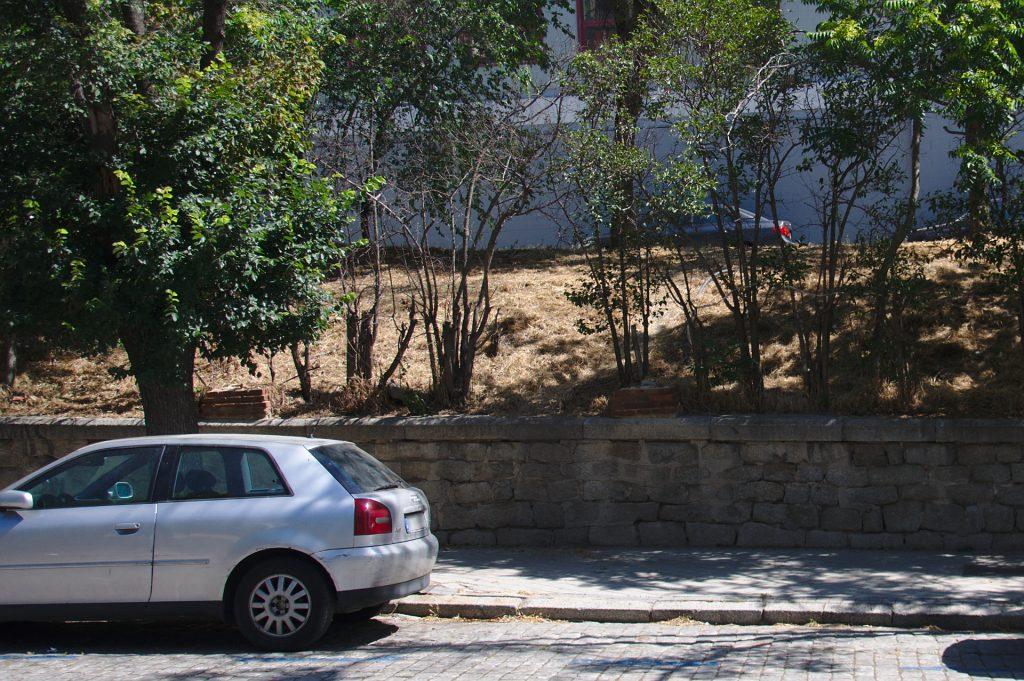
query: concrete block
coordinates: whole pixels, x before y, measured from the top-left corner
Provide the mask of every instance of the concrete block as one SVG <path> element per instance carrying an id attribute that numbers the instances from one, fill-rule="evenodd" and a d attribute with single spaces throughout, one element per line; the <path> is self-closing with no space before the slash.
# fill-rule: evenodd
<path id="1" fill-rule="evenodd" d="M 534 525 L 538 528 L 551 529 L 559 529 L 565 527 L 565 518 L 563 506 L 559 503 L 547 502 L 535 502 L 531 504 Z"/>
<path id="2" fill-rule="evenodd" d="M 841 531 L 847 532 L 852 531 L 856 532 L 861 530 L 863 526 L 863 515 L 860 510 L 849 508 L 830 507 L 821 510 L 821 527 L 826 530 Z"/>
<path id="3" fill-rule="evenodd" d="M 760 481 L 740 484 L 737 489 L 737 499 L 745 501 L 778 502 L 784 498 L 784 488 L 782 484 L 773 482 Z"/>
<path id="4" fill-rule="evenodd" d="M 918 444 L 905 447 L 904 458 L 907 464 L 919 464 L 927 466 L 936 466 L 951 465 L 955 462 L 956 456 L 956 452 L 954 447 L 942 444 Z"/>
<path id="5" fill-rule="evenodd" d="M 905 535 L 904 544 L 907 549 L 914 550 L 940 551 L 944 549 L 945 542 L 942 534 L 937 532 L 925 531 L 920 531 Z"/>
<path id="6" fill-rule="evenodd" d="M 980 507 L 984 520 L 984 529 L 989 532 L 998 533 L 1012 532 L 1015 528 L 1015 514 L 1013 509 L 1009 507 L 996 504 L 985 504 Z"/>
<path id="7" fill-rule="evenodd" d="M 892 625 L 893 614 L 891 605 L 884 603 L 871 603 L 840 599 L 826 599 L 818 623 L 825 624 L 833 624 L 853 626 L 864 626 L 887 627 Z"/>
<path id="8" fill-rule="evenodd" d="M 808 445 L 803 441 L 769 442 L 744 443 L 741 447 L 741 459 L 747 464 L 777 464 L 788 463 L 793 465 L 808 462 Z"/>
<path id="9" fill-rule="evenodd" d="M 868 485 L 869 478 L 868 469 L 851 466 L 837 466 L 829 468 L 825 476 L 825 480 L 829 483 L 838 487 L 850 488 L 857 487 L 864 487 Z"/>
<path id="10" fill-rule="evenodd" d="M 727 547 L 736 545 L 737 531 L 734 525 L 690 522 L 686 524 L 688 540 L 691 546 L 708 547 Z"/>
<path id="11" fill-rule="evenodd" d="M 713 478 L 728 470 L 737 466 L 741 461 L 738 445 L 733 443 L 710 443 L 701 447 L 699 451 L 699 462 L 702 475 Z"/>
<path id="12" fill-rule="evenodd" d="M 394 603 L 392 612 L 419 617 L 431 616 L 445 618 L 482 619 L 497 619 L 516 615 L 525 599 L 513 597 L 500 597 L 457 595 L 437 595 L 428 593 L 409 596 Z"/>
<path id="13" fill-rule="evenodd" d="M 454 502 L 460 504 L 478 504 L 493 501 L 504 501 L 512 498 L 512 483 L 506 482 L 499 484 L 480 482 L 459 483 L 451 487 L 451 497 Z"/>
<path id="14" fill-rule="evenodd" d="M 848 541 L 846 533 L 833 531 L 812 530 L 808 530 L 806 537 L 805 544 L 808 548 L 843 548 L 847 547 Z"/>
<path id="15" fill-rule="evenodd" d="M 788 530 L 759 523 L 751 522 L 741 525 L 738 531 L 737 545 L 744 547 L 760 547 L 791 548 L 804 546 L 805 532 L 801 530 Z"/>
<path id="16" fill-rule="evenodd" d="M 698 449 L 696 445 L 690 442 L 644 442 L 641 448 L 643 459 L 652 464 L 668 464 L 697 467 L 698 463 Z"/>
<path id="17" fill-rule="evenodd" d="M 967 532 L 966 519 L 966 513 L 964 507 L 951 504 L 929 504 L 925 507 L 920 525 L 922 529 L 955 534 Z"/>
<path id="18" fill-rule="evenodd" d="M 851 461 L 851 446 L 845 443 L 816 442 L 810 444 L 808 451 L 808 463 L 822 466 L 826 471 L 832 467 L 849 465 Z"/>
<path id="19" fill-rule="evenodd" d="M 638 523 L 638 528 L 641 546 L 670 547 L 682 547 L 687 546 L 688 542 L 685 523 L 676 522 L 657 521 Z"/>
<path id="20" fill-rule="evenodd" d="M 900 533 L 915 532 L 922 527 L 923 506 L 920 502 L 904 501 L 883 507 L 884 526 L 886 531 Z"/>
<path id="21" fill-rule="evenodd" d="M 501 546 L 514 546 L 545 547 L 554 545 L 554 534 L 552 530 L 546 529 L 518 528 L 499 528 L 495 531 L 496 543 Z"/>
<path id="22" fill-rule="evenodd" d="M 553 442 L 531 442 L 526 448 L 526 455 L 530 461 L 541 463 L 563 464 L 572 462 L 575 458 L 575 452 L 573 447 L 565 443 Z"/>
<path id="23" fill-rule="evenodd" d="M 837 442 L 843 440 L 843 419 L 829 416 L 803 415 L 758 415 L 754 416 L 724 416 L 712 418 L 710 423 L 711 435 L 710 439 L 714 441 L 767 442 L 778 441 L 799 443 L 814 442 Z"/>
<path id="24" fill-rule="evenodd" d="M 452 532 L 449 537 L 447 543 L 452 546 L 491 546 L 496 545 L 496 537 L 494 531 L 485 530 L 469 529 Z"/>
<path id="25" fill-rule="evenodd" d="M 762 601 L 758 599 L 729 601 L 725 600 L 719 601 L 679 600 L 665 599 L 653 602 L 650 613 L 651 621 L 666 621 L 682 618 L 719 625 L 756 625 L 762 623 L 763 609 Z"/>
<path id="26" fill-rule="evenodd" d="M 993 486 L 989 484 L 973 483 L 957 483 L 948 485 L 944 488 L 946 499 L 956 504 L 965 506 L 989 502 L 993 500 L 995 496 L 995 490 Z"/>
<path id="27" fill-rule="evenodd" d="M 1008 464 L 997 464 L 986 464 L 974 466 L 971 470 L 971 479 L 976 482 L 987 483 L 1006 483 L 1011 481 L 1011 470 Z"/>
<path id="28" fill-rule="evenodd" d="M 703 415 L 671 418 L 657 418 L 615 419 L 594 417 L 582 419 L 582 438 L 586 440 L 613 440 L 678 441 L 689 442 L 706 441 L 710 439 L 710 418 Z"/>
<path id="29" fill-rule="evenodd" d="M 602 597 L 578 595 L 570 597 L 540 596 L 528 598 L 518 606 L 518 614 L 522 616 L 530 616 L 556 620 L 584 622 L 628 623 L 645 623 L 651 621 L 652 603 L 638 599 L 617 601 Z"/>
<path id="30" fill-rule="evenodd" d="M 893 626 L 907 628 L 936 627 L 949 630 L 996 631 L 1012 630 L 1017 631 L 1024 629 L 1024 610 L 1019 605 L 990 603 L 983 604 L 918 602 L 902 602 L 893 604 Z"/>
<path id="31" fill-rule="evenodd" d="M 781 525 L 786 521 L 788 508 L 785 504 L 767 503 L 755 503 L 753 506 L 752 517 L 753 521 L 773 525 Z"/>
<path id="32" fill-rule="evenodd" d="M 855 549 L 872 550 L 881 550 L 900 549 L 904 547 L 904 536 L 899 534 L 877 533 L 872 534 L 856 533 L 850 533 L 848 536 L 851 548 Z"/>
<path id="33" fill-rule="evenodd" d="M 683 506 L 662 506 L 659 512 L 659 518 L 665 520 L 703 522 L 719 524 L 737 524 L 749 521 L 752 517 L 752 504 L 748 502 L 732 502 L 708 501 L 699 501 Z"/>
<path id="34" fill-rule="evenodd" d="M 779 463 L 775 464 L 766 464 L 763 468 L 763 478 L 767 481 L 786 483 L 796 480 L 797 470 L 797 464 L 787 463 Z"/>
<path id="35" fill-rule="evenodd" d="M 868 468 L 877 468 L 895 464 L 902 463 L 902 454 L 899 461 L 892 460 L 890 445 L 884 444 L 851 444 L 851 461 L 853 465 Z"/>
<path id="36" fill-rule="evenodd" d="M 588 537 L 589 543 L 595 546 L 624 547 L 639 545 L 639 537 L 636 525 L 609 525 L 607 526 L 591 526 Z"/>
<path id="37" fill-rule="evenodd" d="M 906 464 L 875 469 L 869 469 L 868 478 L 871 485 L 876 486 L 901 486 L 914 484 L 922 482 L 926 479 L 926 473 L 923 466 L 914 464 Z"/>
<path id="38" fill-rule="evenodd" d="M 947 499 L 947 491 L 945 487 L 933 482 L 927 482 L 901 486 L 898 490 L 901 501 L 935 501 Z"/>
<path id="39" fill-rule="evenodd" d="M 935 436 L 934 421 L 927 419 L 906 419 L 868 417 L 864 418 L 846 418 L 843 427 L 843 440 L 849 442 L 865 442 L 878 443 L 901 442 L 926 442 L 933 441 Z"/>
<path id="40" fill-rule="evenodd" d="M 845 507 L 860 506 L 875 507 L 898 502 L 898 492 L 896 486 L 875 486 L 860 488 L 838 490 L 839 504 Z"/>
<path id="41" fill-rule="evenodd" d="M 800 600 L 788 601 L 769 598 L 764 605 L 763 616 L 762 620 L 764 624 L 779 624 L 802 625 L 821 621 L 825 608 L 826 600 Z"/>

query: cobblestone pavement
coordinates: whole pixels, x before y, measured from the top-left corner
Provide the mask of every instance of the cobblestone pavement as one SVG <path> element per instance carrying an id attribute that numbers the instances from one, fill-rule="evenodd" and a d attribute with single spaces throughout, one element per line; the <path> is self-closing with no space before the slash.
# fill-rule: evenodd
<path id="1" fill-rule="evenodd" d="M 6 625 L 0 628 L 0 679 L 168 679 L 333 679 L 337 678 L 494 679 L 830 679 L 870 679 L 877 680 L 985 678 L 1024 679 L 1024 636 L 858 628 L 816 627 L 722 627 L 685 623 L 628 625 L 557 622 L 521 619 L 486 622 L 389 616 L 356 626 L 336 626 L 315 651 L 296 654 L 254 653 L 231 629 L 210 625 Z"/>

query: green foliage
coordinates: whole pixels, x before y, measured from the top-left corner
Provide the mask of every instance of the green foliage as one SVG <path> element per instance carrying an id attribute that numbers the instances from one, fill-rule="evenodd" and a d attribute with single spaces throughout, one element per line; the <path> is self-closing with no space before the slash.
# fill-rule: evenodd
<path id="1" fill-rule="evenodd" d="M 197 347 L 208 356 L 249 356 L 315 336 L 325 325 L 329 308 L 323 289 L 324 271 L 346 245 L 339 239 L 354 192 L 336 196 L 304 158 L 310 144 L 304 118 L 320 84 L 323 66 L 320 53 L 325 34 L 318 3 L 308 0 L 232 4 L 227 17 L 225 48 L 209 68 L 202 69 L 201 4 L 179 0 L 146 1 L 146 32 L 139 36 L 125 25 L 122 1 L 89 0 L 78 17 L 65 5 L 5 0 L 0 5 L 0 86 L 7 95 L 0 107 L 0 136 L 5 140 L 5 158 L 0 171 L 0 213 L 6 233 L 1 255 L 4 281 L 34 282 L 38 296 L 6 300 L 25 317 L 60 323 L 66 340 L 87 350 L 102 350 L 135 333 L 172 355 Z M 144 358 L 159 372 L 160 355 Z"/>
<path id="2" fill-rule="evenodd" d="M 643 379 L 649 367 L 649 322 L 659 315 L 667 300 L 654 257 L 654 247 L 667 241 L 674 227 L 706 210 L 704 200 L 708 187 L 704 172 L 687 154 L 659 155 L 640 130 L 641 120 L 657 121 L 668 113 L 655 85 L 649 66 L 654 56 L 651 34 L 637 31 L 624 40 L 613 38 L 597 49 L 579 54 L 570 67 L 564 89 L 581 100 L 580 125 L 566 135 L 564 177 L 577 198 L 567 206 L 566 214 L 572 226 L 574 242 L 586 253 L 587 276 L 566 293 L 568 299 L 588 313 L 576 323 L 581 334 L 607 334 L 615 352 L 620 383 L 625 386 Z"/>
<path id="3" fill-rule="evenodd" d="M 984 264 L 990 281 L 1005 300 L 1006 308 L 1016 316 L 1018 325 L 1019 348 L 1024 352 L 1024 165 L 1018 156 L 1012 156 L 1009 160 L 1001 158 L 992 165 L 993 182 L 986 194 L 986 206 L 989 219 L 984 229 L 956 243 L 955 254 L 961 261 Z M 963 201 L 954 196 L 947 196 L 944 208 L 956 212 L 963 210 Z M 1008 144 L 1019 130 L 1019 124 L 1010 127 L 1005 136 Z"/>
<path id="4" fill-rule="evenodd" d="M 551 56 L 543 41 L 555 11 L 569 8 L 568 0 L 503 0 L 487 2 L 476 0 L 389 0 L 362 2 L 336 0 L 331 20 L 333 46 L 327 53 L 327 79 L 324 90 L 341 110 L 367 106 L 388 115 L 403 107 L 411 117 L 432 119 L 457 113 L 460 102 L 480 102 L 499 97 L 498 93 L 520 79 L 521 68 L 528 64 L 547 65 Z"/>
<path id="5" fill-rule="evenodd" d="M 877 294 L 878 282 L 875 275 L 886 265 L 886 279 L 884 283 L 888 297 L 887 314 L 884 318 L 870 358 L 877 366 L 879 378 L 892 381 L 897 386 L 897 395 L 903 409 L 910 409 L 914 390 L 920 377 L 916 369 L 921 337 L 925 331 L 923 309 L 929 305 L 929 281 L 924 269 L 929 260 L 918 251 L 902 248 L 893 249 L 890 236 L 877 238 L 862 237 L 857 239 L 853 270 L 855 274 L 847 287 L 848 302 L 863 301 L 855 308 L 866 312 L 871 310 L 869 303 Z M 870 329 L 870 314 L 866 314 L 865 326 Z"/>
<path id="6" fill-rule="evenodd" d="M 988 1 L 890 0 L 881 3 L 874 0 L 807 0 L 829 16 L 811 36 L 823 61 L 859 66 L 887 90 L 886 105 L 908 118 L 919 117 L 934 109 L 972 133 L 955 152 L 960 159 L 963 184 L 993 181 L 987 159 L 1008 153 L 997 133 L 1018 106 L 1024 84 L 1024 2 L 992 0 Z"/>

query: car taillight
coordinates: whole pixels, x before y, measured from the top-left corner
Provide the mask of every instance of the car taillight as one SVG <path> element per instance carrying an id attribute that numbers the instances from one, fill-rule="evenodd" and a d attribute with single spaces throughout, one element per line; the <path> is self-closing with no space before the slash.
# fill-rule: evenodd
<path id="1" fill-rule="evenodd" d="M 388 534 L 392 532 L 392 523 L 391 514 L 387 506 L 375 500 L 356 498 L 355 504 L 354 535 L 359 536 L 383 534 Z"/>
<path id="2" fill-rule="evenodd" d="M 774 228 L 774 233 L 775 233 L 785 238 L 790 239 L 792 238 L 792 233 L 790 225 L 784 222 L 777 224 Z"/>

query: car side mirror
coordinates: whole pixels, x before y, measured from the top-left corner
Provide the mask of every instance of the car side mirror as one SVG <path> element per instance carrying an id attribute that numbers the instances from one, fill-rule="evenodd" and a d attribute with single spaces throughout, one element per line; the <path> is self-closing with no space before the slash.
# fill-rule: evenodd
<path id="1" fill-rule="evenodd" d="M 108 492 L 109 499 L 115 501 L 131 501 L 134 497 L 134 488 L 129 482 L 116 482 Z"/>
<path id="2" fill-rule="evenodd" d="M 32 495 L 26 492 L 13 491 L 0 492 L 0 510 L 29 510 L 33 508 L 34 502 Z"/>

